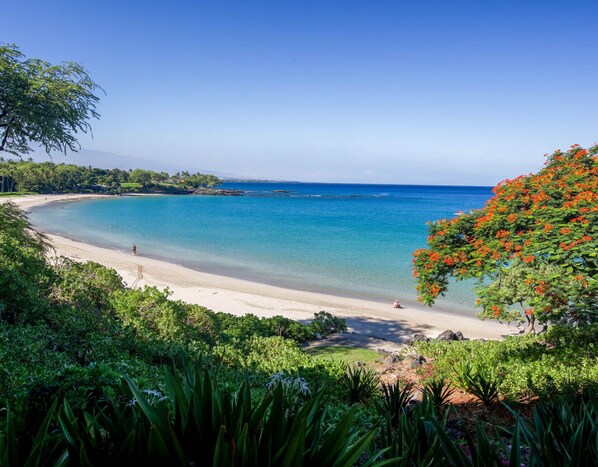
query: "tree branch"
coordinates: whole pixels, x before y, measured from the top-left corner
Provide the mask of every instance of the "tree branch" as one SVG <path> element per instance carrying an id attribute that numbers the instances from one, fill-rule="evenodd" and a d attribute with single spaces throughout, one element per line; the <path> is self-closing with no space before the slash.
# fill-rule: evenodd
<path id="1" fill-rule="evenodd" d="M 6 143 L 11 131 L 11 128 L 8 123 L 6 126 L 5 132 L 0 145 L 0 151 L 4 151 Z"/>

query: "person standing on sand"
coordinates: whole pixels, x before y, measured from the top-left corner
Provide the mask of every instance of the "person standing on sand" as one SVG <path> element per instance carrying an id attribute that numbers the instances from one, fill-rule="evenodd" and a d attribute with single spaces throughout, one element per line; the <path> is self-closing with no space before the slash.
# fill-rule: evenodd
<path id="1" fill-rule="evenodd" d="M 135 244 L 133 244 L 132 249 L 132 254 L 135 255 L 137 254 L 137 248 Z"/>

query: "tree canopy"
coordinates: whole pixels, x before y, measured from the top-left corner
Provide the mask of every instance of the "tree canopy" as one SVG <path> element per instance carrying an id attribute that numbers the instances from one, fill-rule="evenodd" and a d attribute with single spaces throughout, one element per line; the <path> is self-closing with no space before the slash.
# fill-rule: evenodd
<path id="1" fill-rule="evenodd" d="M 575 145 L 565 152 L 558 150 L 548 157 L 544 168 L 536 173 L 501 182 L 493 189 L 494 197 L 488 201 L 484 208 L 452 219 L 429 223 L 428 247 L 414 251 L 414 274 L 420 301 L 430 305 L 447 290 L 450 276 L 458 279 L 479 278 L 477 303 L 482 309 L 480 317 L 507 320 L 528 320 L 532 329 L 534 321 L 555 322 L 562 320 L 584 323 L 598 321 L 598 145 L 587 149 Z"/>
<path id="2" fill-rule="evenodd" d="M 15 45 L 0 45 L 0 150 L 16 155 L 26 154 L 32 150 L 29 144 L 36 143 L 40 145 L 49 153 L 55 150 L 63 152 L 70 150 L 75 151 L 80 148 L 75 135 L 79 132 L 87 133 L 92 130 L 88 121 L 92 118 L 100 118 L 95 106 L 99 100 L 95 92 L 100 88 L 89 76 L 82 66 L 73 62 L 66 62 L 59 65 L 54 65 L 39 59 L 27 59 Z"/>
<path id="3" fill-rule="evenodd" d="M 45 162 L 41 163 L 23 159 L 13 160 L 4 160 L 0 157 L 0 192 L 11 192 L 16 191 L 46 193 L 61 192 L 85 192 L 118 193 L 129 191 L 145 191 L 159 193 L 187 193 L 192 192 L 199 186 L 214 186 L 223 182 L 218 178 L 209 174 L 190 174 L 186 171 L 184 177 L 179 173 L 171 175 L 165 172 L 158 172 L 140 169 L 131 170 L 111 169 L 102 169 L 89 166 L 79 166 L 72 164 Z"/>

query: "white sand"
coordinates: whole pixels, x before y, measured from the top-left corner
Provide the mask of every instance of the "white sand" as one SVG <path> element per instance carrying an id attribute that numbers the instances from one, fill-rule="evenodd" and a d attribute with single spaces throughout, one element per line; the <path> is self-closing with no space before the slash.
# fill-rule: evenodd
<path id="1" fill-rule="evenodd" d="M 282 315 L 297 320 L 310 320 L 315 312 L 323 310 L 346 319 L 350 330 L 356 334 L 356 342 L 367 347 L 394 347 L 391 343 L 398 343 L 416 333 L 421 333 L 434 337 L 444 330 L 460 331 L 468 338 L 497 339 L 517 332 L 515 327 L 493 321 L 481 321 L 474 317 L 463 316 L 428 308 L 422 305 L 409 305 L 401 309 L 394 309 L 391 304 L 289 289 L 223 276 L 198 271 L 164 261 L 144 257 L 141 250 L 137 256 L 108 248 L 103 248 L 55 235 L 49 235 L 57 254 L 78 260 L 91 260 L 115 269 L 129 286 L 138 287 L 148 285 L 171 289 L 174 298 L 201 305 L 214 310 L 240 315 L 250 313 L 260 316 Z M 36 195 L 10 199 L 25 209 L 50 202 L 69 201 L 98 196 L 94 195 Z M 380 338 L 389 341 L 387 346 Z"/>

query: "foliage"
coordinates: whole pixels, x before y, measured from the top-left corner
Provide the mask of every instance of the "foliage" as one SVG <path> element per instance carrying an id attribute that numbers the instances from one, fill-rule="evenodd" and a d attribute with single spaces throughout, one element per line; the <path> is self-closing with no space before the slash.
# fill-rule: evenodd
<path id="1" fill-rule="evenodd" d="M 40 59 L 27 59 L 15 45 L 0 45 L 0 150 L 17 155 L 25 154 L 31 151 L 30 142 L 39 143 L 49 153 L 55 149 L 65 153 L 69 150 L 76 151 L 79 147 L 75 134 L 79 132 L 86 133 L 92 129 L 88 121 L 92 118 L 100 118 L 95 106 L 99 100 L 95 92 L 100 88 L 89 76 L 82 66 L 73 62 L 67 62 L 60 65 L 53 65 Z"/>
<path id="2" fill-rule="evenodd" d="M 24 213 L 11 202 L 0 203 L 0 322 L 5 321 L 11 323 L 26 321 L 42 314 L 47 307 L 46 295 L 52 275 L 51 270 L 46 266 L 44 254 L 48 247 L 45 236 L 34 231 Z"/>
<path id="3" fill-rule="evenodd" d="M 353 366 L 346 365 L 344 373 L 338 383 L 344 394 L 345 399 L 352 404 L 361 403 L 366 404 L 370 402 L 378 392 L 378 386 L 379 382 L 374 372 L 362 366 L 353 365 Z"/>
<path id="4" fill-rule="evenodd" d="M 572 397 L 579 393 L 586 393 L 590 390 L 598 390 L 598 325 L 590 325 L 582 327 L 573 327 L 553 326 L 543 335 L 512 336 L 502 341 L 466 341 L 417 343 L 417 351 L 433 359 L 436 370 L 444 374 L 452 374 L 453 380 L 464 389 L 469 390 L 471 383 L 471 377 L 475 377 L 476 368 L 492 368 L 498 380 L 498 391 L 510 400 L 527 400 L 532 397 L 539 396 L 543 398 Z"/>
<path id="5" fill-rule="evenodd" d="M 513 411 L 518 420 L 513 430 L 503 430 L 514 440 L 521 439 L 522 444 L 530 449 L 529 466 L 552 465 L 598 465 L 598 399 L 595 394 L 591 394 L 588 400 L 560 401 L 551 401 L 540 404 L 535 408 L 533 420 L 526 420 L 517 413 Z"/>
<path id="6" fill-rule="evenodd" d="M 495 372 L 491 369 L 483 367 L 475 367 L 469 362 L 461 362 L 456 364 L 453 368 L 451 374 L 454 382 L 452 383 L 464 391 L 472 394 L 479 398 L 485 405 L 489 405 L 498 400 L 499 396 L 499 381 Z"/>
<path id="7" fill-rule="evenodd" d="M 268 393 L 274 393 L 279 390 L 282 392 L 284 404 L 287 410 L 298 410 L 303 402 L 309 398 L 311 391 L 308 383 L 305 378 L 299 376 L 295 377 L 286 375 L 284 372 L 279 372 L 272 375 L 266 386 Z"/>
<path id="8" fill-rule="evenodd" d="M 346 332 L 347 328 L 345 320 L 341 318 L 334 316 L 327 312 L 323 310 L 319 312 L 314 314 L 314 319 L 311 323 L 316 333 L 325 336 L 335 333 L 339 333 Z"/>
<path id="9" fill-rule="evenodd" d="M 235 317 L 171 299 L 169 292 L 151 288 L 129 290 L 115 272 L 95 263 L 78 263 L 65 259 L 50 263 L 45 261 L 43 239 L 35 236 L 27 222 L 6 223 L 6 232 L 0 223 L 0 279 L 19 287 L 11 289 L 13 318 L 0 323 L 0 463 L 17 465 L 43 458 L 45 462 L 91 464 L 144 462 L 173 464 L 194 462 L 198 454 L 215 465 L 279 465 L 283 464 L 331 465 L 329 455 L 352 464 L 358 456 L 365 465 L 496 465 L 547 464 L 556 454 L 591 462 L 595 441 L 579 444 L 579 437 L 595 440 L 595 410 L 588 406 L 589 418 L 556 403 L 549 415 L 538 414 L 531 422 L 521 417 L 514 428 L 488 435 L 480 424 L 474 433 L 453 430 L 446 424 L 451 410 L 439 410 L 432 402 L 442 399 L 448 385 L 434 381 L 422 404 L 407 404 L 411 394 L 407 386 L 383 386 L 380 393 L 376 376 L 362 366 L 344 366 L 336 360 L 316 359 L 298 345 L 307 336 L 317 334 L 314 323 L 302 324 L 282 318 Z M 478 368 L 495 368 L 499 391 L 512 399 L 536 395 L 544 397 L 568 396 L 575 401 L 581 393 L 593 404 L 598 377 L 597 350 L 598 324 L 579 327 L 554 326 L 541 336 L 530 335 L 497 342 L 470 341 L 418 343 L 418 351 L 433 358 L 438 374 L 447 374 L 452 369 L 466 379 L 470 389 Z M 159 371 L 162 363 L 194 358 L 204 354 L 203 367 L 191 368 L 182 364 L 170 371 Z M 318 329 L 333 333 L 345 323 L 320 313 L 315 315 L 334 325 Z M 564 436 L 555 447 L 546 440 L 553 436 Z M 122 385 L 122 375 L 128 375 L 127 384 Z"/>
<path id="10" fill-rule="evenodd" d="M 377 448 L 388 449 L 385 455 L 396 460 L 389 465 L 395 466 L 445 465 L 446 465 L 446 457 L 441 443 L 435 430 L 445 431 L 447 417 L 441 417 L 437 426 L 433 424 L 437 417 L 434 407 L 430 404 L 419 404 L 410 411 L 402 413 L 394 424 L 391 414 L 386 414 L 386 422 L 382 429 L 381 436 Z"/>
<path id="11" fill-rule="evenodd" d="M 193 191 L 180 179 L 179 174 L 170 175 L 166 173 L 140 169 L 129 170 L 113 169 L 104 169 L 70 164 L 47 162 L 40 163 L 29 160 L 0 160 L 0 192 L 14 192 L 18 190 L 43 193 L 66 192 L 94 192 L 98 193 L 149 192 L 179 194 L 185 194 Z M 204 180 L 205 184 L 213 186 L 223 182 L 212 175 L 196 173 L 192 175 L 198 180 Z"/>
<path id="12" fill-rule="evenodd" d="M 20 322 L 32 319 L 43 313 L 47 306 L 47 302 L 44 297 L 49 280 L 50 271 L 46 268 L 45 263 L 38 253 L 30 248 L 23 248 L 16 239 L 10 238 L 0 234 L 0 269 L 2 273 L 0 277 L 0 321 L 12 323 Z"/>
<path id="13" fill-rule="evenodd" d="M 117 319 L 141 341 L 150 344 L 147 349 L 158 358 L 172 358 L 178 356 L 182 356 L 188 352 L 196 356 L 205 351 L 207 347 L 206 343 L 213 343 L 211 333 L 215 326 L 215 322 L 206 308 L 168 299 L 171 293 L 167 290 L 161 291 L 154 287 L 147 286 L 142 289 L 127 289 L 115 291 L 111 298 L 110 305 L 114 310 Z"/>
<path id="14" fill-rule="evenodd" d="M 497 376 L 492 370 L 485 368 L 477 368 L 473 373 L 468 376 L 468 392 L 469 392 L 477 397 L 486 405 L 490 405 L 494 402 L 498 401 L 499 395 L 499 389 L 498 391 L 499 382 Z"/>
<path id="15" fill-rule="evenodd" d="M 10 192 L 2 192 L 1 185 L 2 178 L 1 180 L 0 178 L 0 198 L 8 198 L 24 196 L 31 195 L 35 194 L 35 192 L 26 191 Z"/>
<path id="16" fill-rule="evenodd" d="M 324 359 L 341 361 L 345 363 L 352 364 L 359 362 L 366 363 L 372 363 L 380 358 L 380 354 L 377 352 L 372 350 L 348 346 L 315 346 L 306 348 L 305 352 L 318 359 Z"/>
<path id="17" fill-rule="evenodd" d="M 17 205 L 9 201 L 0 203 L 0 234 L 8 238 L 15 239 L 21 247 L 28 248 L 38 253 L 44 253 L 49 247 L 46 236 L 33 228 L 26 215 Z"/>
<path id="18" fill-rule="evenodd" d="M 20 451 L 14 421 L 9 410 L 5 429 L 0 434 L 0 461 L 9 461 L 13 466 L 25 462 L 37 465 L 42 459 L 55 461 L 59 464 L 100 465 L 112 464 L 175 465 L 204 464 L 217 466 L 254 465 L 318 465 L 351 466 L 370 444 L 375 432 L 350 434 L 353 416 L 351 411 L 332 428 L 326 429 L 327 412 L 320 394 L 316 395 L 294 410 L 289 410 L 284 401 L 282 385 L 278 385 L 260 400 L 253 399 L 246 382 L 234 394 L 221 389 L 218 384 L 217 375 L 209 370 L 185 366 L 182 379 L 165 370 L 166 394 L 141 390 L 130 379 L 121 390 L 130 402 L 120 405 L 114 398 L 108 410 L 75 412 L 66 399 L 59 407 L 54 402 L 40 425 L 35 438 L 25 449 Z"/>
<path id="19" fill-rule="evenodd" d="M 80 310 L 90 310 L 96 313 L 106 313 L 113 316 L 114 312 L 110 298 L 115 292 L 124 290 L 125 286 L 120 276 L 113 269 L 109 269 L 95 262 L 80 263 L 63 257 L 58 260 L 55 269 L 57 277 L 51 296 L 56 302 L 68 304 L 76 307 Z"/>
<path id="20" fill-rule="evenodd" d="M 557 151 L 549 157 L 545 167 L 537 173 L 502 182 L 494 188 L 495 195 L 484 208 L 456 218 L 432 223 L 429 227 L 428 248 L 414 252 L 414 275 L 418 282 L 419 299 L 429 305 L 446 290 L 451 276 L 461 279 L 475 278 L 488 280 L 478 290 L 481 317 L 511 320 L 527 317 L 532 322 L 537 319 L 543 322 L 565 320 L 569 322 L 586 323 L 598 320 L 598 210 L 598 145 L 586 150 L 575 144 L 568 152 Z"/>
<path id="21" fill-rule="evenodd" d="M 306 342 L 315 339 L 317 335 L 312 326 L 306 326 L 294 320 L 281 316 L 273 316 L 275 317 L 262 319 L 268 334 L 289 338 L 296 340 L 299 342 Z"/>
<path id="22" fill-rule="evenodd" d="M 254 336 L 266 337 L 273 336 L 278 336 L 292 339 L 298 342 L 306 342 L 317 338 L 318 334 L 322 337 L 346 328 L 345 320 L 334 316 L 326 312 L 314 313 L 314 319 L 310 324 L 305 324 L 280 316 L 267 318 L 249 314 L 238 316 L 225 313 L 216 313 L 215 317 L 219 331 L 224 341 L 227 337 L 229 341 L 244 341 Z"/>
<path id="23" fill-rule="evenodd" d="M 173 183 L 177 183 L 188 188 L 213 187 L 221 183 L 221 180 L 216 177 L 212 175 L 208 175 L 196 173 L 197 174 L 191 174 L 186 171 L 178 172 L 172 176 Z"/>
<path id="24" fill-rule="evenodd" d="M 392 427 L 397 427 L 400 417 L 405 414 L 405 411 L 408 405 L 413 398 L 413 392 L 410 384 L 404 384 L 398 380 L 393 384 L 382 383 L 382 401 L 383 413 L 385 413 L 389 416 Z"/>
<path id="25" fill-rule="evenodd" d="M 470 362 L 466 361 L 459 361 L 453 367 L 450 374 L 453 385 L 466 392 L 469 392 L 471 385 L 471 380 L 474 370 Z"/>
<path id="26" fill-rule="evenodd" d="M 140 463 L 150 465 L 351 465 L 367 451 L 368 458 L 364 465 L 377 466 L 453 465 L 484 466 L 596 465 L 598 458 L 598 398 L 592 394 L 585 400 L 578 399 L 537 404 L 530 420 L 510 408 L 517 421 L 512 428 L 497 427 L 489 436 L 479 422 L 473 433 L 463 426 L 458 437 L 450 434 L 447 411 L 442 414 L 428 401 L 402 412 L 393 425 L 385 406 L 381 406 L 386 419 L 376 439 L 373 431 L 351 432 L 356 410 L 351 410 L 332 424 L 322 393 L 295 400 L 285 398 L 284 386 L 278 379 L 262 397 L 254 397 L 246 380 L 236 390 L 223 389 L 219 381 L 219 373 L 199 365 L 193 367 L 184 364 L 182 375 L 164 369 L 165 391 L 143 390 L 129 378 L 99 405 L 75 408 L 67 399 L 52 402 L 29 432 L 22 429 L 18 414 L 7 408 L 0 426 L 0 464 L 5 465 L 38 465 L 44 463 L 95 465 Z"/>
<path id="27" fill-rule="evenodd" d="M 441 376 L 433 378 L 426 382 L 422 389 L 423 400 L 429 402 L 435 407 L 440 407 L 445 404 L 450 396 L 454 393 L 455 389 L 450 382 L 446 380 Z"/>

